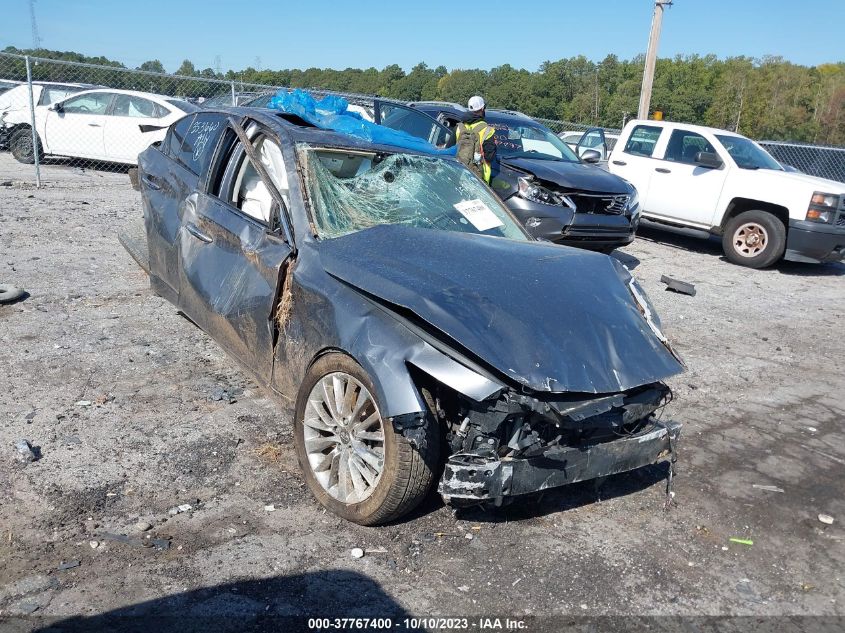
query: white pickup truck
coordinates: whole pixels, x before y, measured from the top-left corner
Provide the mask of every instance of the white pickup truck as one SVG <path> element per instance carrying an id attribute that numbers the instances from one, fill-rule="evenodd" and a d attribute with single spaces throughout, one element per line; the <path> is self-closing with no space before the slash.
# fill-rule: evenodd
<path id="1" fill-rule="evenodd" d="M 780 164 L 756 143 L 738 134 L 717 129 L 671 122 L 633 120 L 627 124 L 608 159 L 608 171 L 628 180 L 638 191 L 644 218 L 669 225 L 699 229 L 721 236 L 726 257 L 734 263 L 754 268 L 766 268 L 781 259 L 814 263 L 840 261 L 845 257 L 845 183 L 822 179 L 784 170 Z"/>

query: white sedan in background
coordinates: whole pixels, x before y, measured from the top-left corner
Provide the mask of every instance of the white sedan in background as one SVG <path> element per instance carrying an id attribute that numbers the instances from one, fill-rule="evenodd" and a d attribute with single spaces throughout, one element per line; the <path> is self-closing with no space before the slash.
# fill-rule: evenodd
<path id="1" fill-rule="evenodd" d="M 138 154 L 155 142 L 163 139 L 169 126 L 187 114 L 197 111 L 198 107 L 186 101 L 166 96 L 142 92 L 107 89 L 99 89 L 80 92 L 49 106 L 35 106 L 35 117 L 39 156 L 52 155 L 136 165 Z M 26 163 L 34 163 L 34 155 L 31 128 L 28 120 L 12 121 L 16 125 L 10 139 L 10 148 L 16 160 Z"/>

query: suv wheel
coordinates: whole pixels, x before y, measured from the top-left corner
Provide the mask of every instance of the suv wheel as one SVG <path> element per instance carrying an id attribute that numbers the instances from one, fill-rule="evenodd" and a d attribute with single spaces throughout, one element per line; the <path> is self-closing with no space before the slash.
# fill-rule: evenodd
<path id="1" fill-rule="evenodd" d="M 758 210 L 752 210 L 741 213 L 727 222 L 723 235 L 723 249 L 727 258 L 733 263 L 757 269 L 772 265 L 782 257 L 786 243 L 786 229 L 783 223 L 771 213 Z"/>
<path id="2" fill-rule="evenodd" d="M 399 517 L 414 508 L 426 495 L 433 481 L 439 455 L 439 430 L 434 420 L 429 420 L 426 427 L 424 446 L 417 447 L 395 429 L 390 421 L 382 417 L 372 381 L 365 371 L 350 357 L 336 352 L 320 358 L 307 373 L 298 393 L 294 425 L 294 436 L 298 460 L 310 490 L 321 504 L 344 519 L 364 525 L 378 525 Z"/>

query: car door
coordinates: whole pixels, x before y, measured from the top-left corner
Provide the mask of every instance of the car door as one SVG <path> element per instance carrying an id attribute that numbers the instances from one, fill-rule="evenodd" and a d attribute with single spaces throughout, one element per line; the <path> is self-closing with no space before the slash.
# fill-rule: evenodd
<path id="1" fill-rule="evenodd" d="M 711 227 L 718 200 L 726 179 L 727 171 L 724 166 L 719 168 L 707 167 L 696 163 L 695 157 L 699 152 L 720 153 L 702 134 L 684 129 L 674 129 L 669 137 L 661 160 L 656 160 L 649 190 L 642 198 L 644 208 L 655 217 L 681 220 L 685 223 L 707 229 Z M 720 156 L 724 164 L 726 157 Z"/>
<path id="2" fill-rule="evenodd" d="M 162 143 L 158 146 L 149 148 L 139 155 L 139 181 L 144 207 L 144 217 L 149 256 L 151 284 L 156 292 L 174 303 L 178 301 L 179 282 L 178 261 L 178 242 L 183 207 L 187 199 L 199 186 L 198 171 L 202 170 L 203 164 L 193 159 L 193 148 L 188 148 L 183 152 L 184 140 L 194 120 L 195 115 L 188 115 L 178 121 L 169 128 Z M 220 115 L 216 115 L 221 129 L 225 127 L 225 119 Z M 209 113 L 196 116 L 210 117 Z"/>
<path id="3" fill-rule="evenodd" d="M 66 156 L 106 160 L 103 135 L 107 111 L 115 93 L 98 91 L 81 93 L 54 104 L 46 110 L 43 141 L 47 153 Z"/>
<path id="4" fill-rule="evenodd" d="M 576 146 L 575 150 L 579 158 L 583 156 L 584 152 L 591 149 L 599 152 L 600 156 L 600 162 L 606 162 L 608 157 L 608 151 L 604 131 L 600 128 L 589 128 L 583 135 Z"/>
<path id="5" fill-rule="evenodd" d="M 410 107 L 396 103 L 374 100 L 374 121 L 378 124 L 396 130 L 402 131 L 427 142 L 438 148 L 448 147 L 454 143 L 454 133 L 429 115 Z"/>
<path id="6" fill-rule="evenodd" d="M 644 124 L 640 124 L 633 128 L 624 147 L 621 152 L 614 151 L 608 164 L 609 171 L 614 174 L 626 179 L 638 190 L 644 213 L 649 210 L 642 202 L 647 194 L 652 181 L 655 166 L 658 162 L 653 157 L 664 130 L 663 127 Z"/>
<path id="7" fill-rule="evenodd" d="M 134 95 L 116 94 L 105 121 L 104 134 L 104 147 L 106 156 L 112 161 L 130 164 L 137 164 L 138 154 L 155 141 L 161 140 L 167 127 L 167 120 L 171 112 L 163 106 L 151 100 Z"/>
<path id="8" fill-rule="evenodd" d="M 276 328 L 274 310 L 280 286 L 283 267 L 293 252 L 290 225 L 286 211 L 288 178 L 297 177 L 283 158 L 279 139 L 253 124 L 249 130 L 252 156 L 231 128 L 226 130 L 205 191 L 200 190 L 189 197 L 182 216 L 179 245 L 180 292 L 178 304 L 181 310 L 267 384 L 270 380 Z M 200 143 L 193 137 L 196 121 L 186 139 L 186 143 Z"/>

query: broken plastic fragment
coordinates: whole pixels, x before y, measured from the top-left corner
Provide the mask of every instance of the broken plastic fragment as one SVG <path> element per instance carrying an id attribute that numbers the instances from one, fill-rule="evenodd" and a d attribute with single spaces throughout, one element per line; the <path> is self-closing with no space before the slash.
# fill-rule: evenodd
<path id="1" fill-rule="evenodd" d="M 695 296 L 696 294 L 695 286 L 693 284 L 675 279 L 662 274 L 660 281 L 667 285 L 667 290 L 669 290 L 691 296 Z"/>

